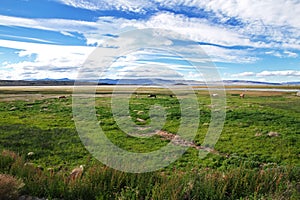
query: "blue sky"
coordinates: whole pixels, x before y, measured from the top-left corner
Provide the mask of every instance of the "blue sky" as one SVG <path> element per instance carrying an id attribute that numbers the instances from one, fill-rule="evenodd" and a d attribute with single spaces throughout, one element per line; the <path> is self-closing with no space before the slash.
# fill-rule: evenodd
<path id="1" fill-rule="evenodd" d="M 201 48 L 215 65 L 224 80 L 232 79 L 277 82 L 300 81 L 300 0 L 267 0 L 263 1 L 249 0 L 216 0 L 212 1 L 202 0 L 152 0 L 148 1 L 130 0 L 89 0 L 2 0 L 0 8 L 0 79 L 76 78 L 79 69 L 97 46 L 103 48 L 107 40 L 118 37 L 123 31 L 148 28 L 168 30 L 172 33 L 180 33 L 179 37 L 167 36 L 176 47 L 186 53 L 187 48 L 196 54 Z M 167 77 L 178 75 L 187 79 L 200 79 L 194 70 L 186 66 L 185 60 L 173 59 L 172 55 L 162 55 L 162 52 L 155 52 L 149 61 L 149 52 L 139 51 L 123 56 L 113 64 L 112 71 L 106 74 L 110 78 L 118 78 L 125 74 L 132 77 L 146 77 L 145 73 L 156 74 L 163 74 Z M 171 70 L 162 70 L 161 66 L 169 66 Z M 149 64 L 157 68 L 149 71 Z M 188 46 L 190 42 L 194 42 L 192 46 Z"/>

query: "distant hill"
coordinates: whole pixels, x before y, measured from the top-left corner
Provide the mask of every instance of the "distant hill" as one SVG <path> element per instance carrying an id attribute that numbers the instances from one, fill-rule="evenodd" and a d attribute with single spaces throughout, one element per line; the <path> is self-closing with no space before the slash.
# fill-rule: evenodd
<path id="1" fill-rule="evenodd" d="M 113 85 L 117 84 L 130 85 L 164 85 L 162 84 L 171 85 L 206 85 L 206 83 L 202 81 L 188 80 L 174 80 L 154 79 L 121 79 L 123 80 L 115 79 L 103 79 L 99 81 L 100 86 L 102 84 L 109 84 Z M 300 85 L 300 82 L 289 82 L 281 83 L 265 82 L 257 81 L 237 80 L 224 80 L 223 83 L 225 85 L 272 85 L 276 86 L 285 85 Z"/>
<path id="2" fill-rule="evenodd" d="M 161 85 L 167 84 L 165 85 L 173 85 L 178 83 L 178 81 L 172 80 L 154 79 L 101 79 L 103 80 L 99 80 L 99 85 L 104 84 L 109 84 L 114 85 L 118 84 L 125 85 Z"/>
<path id="3" fill-rule="evenodd" d="M 50 80 L 0 80 L 0 86 L 51 86 L 68 85 L 74 85 L 74 81 L 68 81 L 52 80 L 48 79 Z"/>
<path id="4" fill-rule="evenodd" d="M 205 82 L 190 80 L 176 80 L 154 79 L 103 79 L 99 80 L 88 80 L 76 81 L 76 84 L 88 85 L 90 84 L 94 85 L 96 83 L 99 85 L 206 85 Z M 61 79 L 42 79 L 20 80 L 0 80 L 0 86 L 47 86 L 74 85 L 75 81 L 67 78 L 63 78 Z M 281 83 L 263 82 L 257 81 L 235 80 L 224 80 L 223 83 L 225 85 L 268 85 L 272 86 L 289 85 L 300 85 L 300 82 L 287 82 Z"/>
<path id="5" fill-rule="evenodd" d="M 222 82 L 226 85 L 274 85 L 279 86 L 277 85 L 282 85 L 282 83 L 277 83 L 267 82 L 255 81 L 239 80 L 225 80 Z"/>
<path id="6" fill-rule="evenodd" d="M 288 85 L 300 85 L 300 81 L 298 82 L 287 82 L 281 84 Z"/>

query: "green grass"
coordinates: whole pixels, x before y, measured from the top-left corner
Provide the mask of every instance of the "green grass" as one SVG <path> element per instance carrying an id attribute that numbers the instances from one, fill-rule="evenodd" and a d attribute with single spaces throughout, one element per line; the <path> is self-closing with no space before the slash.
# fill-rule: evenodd
<path id="1" fill-rule="evenodd" d="M 296 181 L 299 180 L 299 171 L 289 168 L 248 169 L 243 166 L 223 172 L 221 171 L 209 169 L 199 169 L 187 172 L 183 172 L 177 169 L 170 172 L 159 171 L 150 173 L 136 174 L 126 173 L 118 171 L 105 167 L 97 165 L 88 166 L 80 178 L 73 180 L 69 179 L 68 171 L 64 169 L 57 172 L 42 171 L 30 165 L 25 165 L 25 160 L 17 156 L 13 159 L 7 156 L 0 156 L 0 167 L 1 171 L 23 179 L 25 186 L 21 189 L 20 193 L 49 198 L 74 199 L 299 199 L 299 194 L 296 189 Z"/>
<path id="2" fill-rule="evenodd" d="M 217 199 L 296 199 L 300 196 L 296 189 L 299 185 L 300 163 L 299 159 L 300 151 L 300 98 L 287 94 L 286 95 L 268 96 L 247 95 L 245 100 L 233 95 L 227 95 L 226 121 L 220 138 L 215 147 L 217 154 L 209 154 L 205 159 L 199 159 L 197 150 L 190 147 L 183 156 L 169 166 L 157 172 L 142 174 L 128 174 L 107 168 L 91 156 L 82 144 L 77 134 L 73 119 L 71 98 L 63 99 L 49 99 L 37 100 L 30 102 L 22 101 L 0 102 L 0 150 L 7 149 L 18 153 L 21 157 L 15 161 L 8 158 L 0 157 L 0 173 L 7 173 L 15 175 L 23 179 L 26 185 L 22 193 L 43 197 L 71 199 Z M 164 146 L 169 142 L 157 136 L 149 138 L 141 138 L 129 137 L 117 126 L 110 109 L 111 103 L 109 97 L 96 98 L 96 112 L 99 123 L 110 140 L 121 148 L 134 152 L 151 152 Z M 163 127 L 164 131 L 176 134 L 180 125 L 180 106 L 178 100 L 165 95 L 159 95 L 157 99 L 149 99 L 144 95 L 130 99 L 130 115 L 134 123 L 141 126 L 151 125 L 149 110 L 152 105 L 159 105 L 165 108 L 167 115 L 167 120 Z M 199 108 L 200 116 L 198 132 L 194 140 L 196 144 L 201 145 L 206 134 L 210 120 L 210 97 L 206 94 L 199 92 L 198 99 L 200 104 Z M 73 183 L 67 181 L 68 175 L 72 168 L 83 164 L 87 167 L 80 181 Z M 272 131 L 280 133 L 279 137 L 270 137 L 266 134 Z M 44 168 L 38 178 L 36 171 L 37 166 Z M 54 174 L 48 173 L 47 168 L 53 168 Z M 34 152 L 34 156 L 28 156 L 27 152 Z M 146 120 L 140 123 L 137 118 Z M 31 164 L 24 168 L 25 163 Z"/>

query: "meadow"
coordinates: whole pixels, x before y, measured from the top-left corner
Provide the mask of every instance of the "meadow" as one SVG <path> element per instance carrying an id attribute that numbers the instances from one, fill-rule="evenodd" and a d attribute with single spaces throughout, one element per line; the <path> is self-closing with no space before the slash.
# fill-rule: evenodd
<path id="1" fill-rule="evenodd" d="M 77 133 L 72 112 L 72 87 L 55 87 L 51 88 L 35 87 L 8 87 L 0 90 L 0 170 L 0 174 L 8 174 L 16 178 L 12 183 L 18 191 L 18 195 L 28 195 L 53 199 L 208 199 L 300 199 L 300 98 L 291 92 L 279 92 L 245 91 L 246 95 L 244 99 L 239 98 L 239 91 L 227 91 L 226 104 L 226 118 L 223 130 L 217 143 L 214 148 L 204 159 L 200 159 L 196 148 L 189 148 L 180 159 L 158 171 L 138 174 L 121 172 L 110 168 L 98 161 L 86 150 Z M 97 90 L 96 99 L 96 115 L 100 125 L 109 139 L 116 145 L 123 149 L 134 152 L 148 152 L 156 150 L 168 144 L 169 140 L 159 135 L 148 138 L 141 138 L 129 137 L 118 126 L 111 112 L 111 87 L 102 87 Z M 159 105 L 165 108 L 167 115 L 167 120 L 162 129 L 164 132 L 175 135 L 180 124 L 180 106 L 177 97 L 171 98 L 168 91 L 162 89 L 149 87 L 137 90 L 130 100 L 130 112 L 131 119 L 136 125 L 145 126 L 151 123 L 149 111 L 152 105 Z M 200 147 L 208 130 L 211 117 L 211 100 L 208 92 L 198 90 L 197 94 L 200 116 L 197 134 L 193 141 L 195 145 Z M 84 165 L 84 172 L 75 180 L 70 180 L 70 171 L 80 165 Z M 5 196 L 5 185 L 0 183 L 0 199 L 17 198 Z M 150 93 L 156 93 L 158 98 L 147 98 Z M 67 98 L 57 98 L 63 94 Z"/>

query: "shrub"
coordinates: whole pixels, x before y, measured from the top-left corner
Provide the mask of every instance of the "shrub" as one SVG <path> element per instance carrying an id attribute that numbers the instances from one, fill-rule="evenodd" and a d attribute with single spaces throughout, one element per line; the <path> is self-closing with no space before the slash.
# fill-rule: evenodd
<path id="1" fill-rule="evenodd" d="M 14 160 L 16 160 L 20 158 L 19 155 L 12 151 L 7 150 L 3 150 L 1 154 L 3 157 L 8 157 Z"/>
<path id="2" fill-rule="evenodd" d="M 24 185 L 23 181 L 20 179 L 18 179 L 10 175 L 4 174 L 0 174 L 0 200 L 10 200 L 17 199 L 18 197 L 19 191 Z"/>

